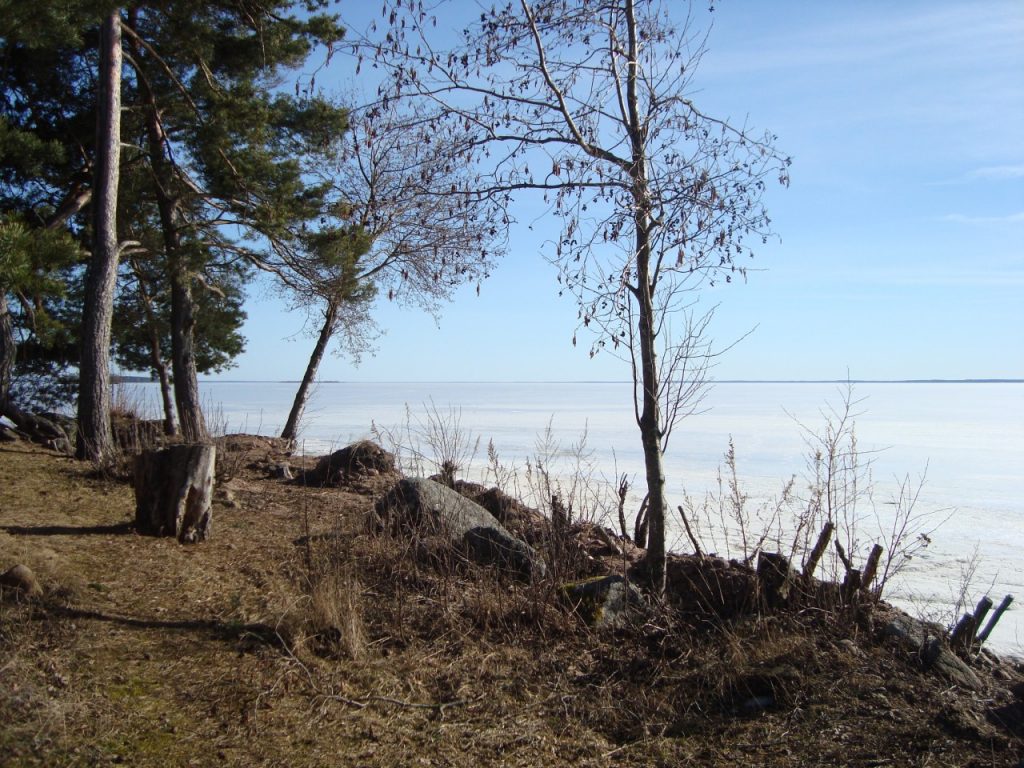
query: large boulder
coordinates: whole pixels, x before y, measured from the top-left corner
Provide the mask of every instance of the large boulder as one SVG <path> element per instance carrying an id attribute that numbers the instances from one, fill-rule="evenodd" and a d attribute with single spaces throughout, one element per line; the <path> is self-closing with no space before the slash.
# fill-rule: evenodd
<path id="1" fill-rule="evenodd" d="M 534 550 L 526 543 L 512 534 L 487 510 L 448 487 L 432 480 L 421 478 L 403 478 L 375 504 L 375 520 L 377 527 L 397 532 L 423 529 L 432 534 L 440 534 L 453 544 L 463 548 L 474 561 L 485 564 L 500 565 L 525 578 L 544 575 L 545 566 Z"/>
<path id="2" fill-rule="evenodd" d="M 393 455 L 371 441 L 365 440 L 357 442 L 326 456 L 320 458 L 315 469 L 305 475 L 305 481 L 325 486 L 330 485 L 337 485 L 359 477 L 375 476 L 395 471 L 395 459 Z"/>
<path id="3" fill-rule="evenodd" d="M 488 488 L 484 485 L 463 480 L 456 480 L 451 487 L 458 492 L 486 509 L 504 526 L 524 540 L 535 543 L 546 529 L 548 521 L 539 511 L 526 505 L 495 487 Z M 430 479 L 440 479 L 439 475 Z"/>

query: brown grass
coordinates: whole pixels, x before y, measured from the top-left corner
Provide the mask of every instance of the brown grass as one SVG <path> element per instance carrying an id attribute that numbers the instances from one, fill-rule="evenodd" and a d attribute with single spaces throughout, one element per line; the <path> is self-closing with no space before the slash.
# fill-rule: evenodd
<path id="1" fill-rule="evenodd" d="M 237 505 L 216 504 L 212 540 L 193 546 L 134 535 L 131 487 L 92 476 L 87 466 L 20 444 L 0 446 L 0 570 L 24 562 L 40 576 L 46 595 L 37 602 L 0 601 L 0 765 L 269 765 L 630 766 L 669 765 L 1015 765 L 1024 755 L 1020 733 L 993 723 L 994 712 L 1013 713 L 1022 671 L 1009 664 L 990 665 L 984 693 L 958 692 L 878 637 L 869 616 L 856 623 L 830 612 L 720 619 L 663 613 L 614 635 L 593 633 L 558 601 L 556 584 L 524 584 L 463 560 L 429 537 L 399 538 L 368 532 L 364 524 L 375 487 L 321 489 L 266 479 L 274 448 L 253 440 L 237 442 L 229 488 Z"/>

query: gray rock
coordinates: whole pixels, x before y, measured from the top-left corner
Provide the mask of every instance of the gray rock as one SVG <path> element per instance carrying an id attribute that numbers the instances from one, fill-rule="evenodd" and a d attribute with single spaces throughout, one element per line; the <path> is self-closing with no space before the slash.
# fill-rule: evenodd
<path id="1" fill-rule="evenodd" d="M 900 612 L 896 612 L 882 630 L 883 636 L 896 639 L 901 644 L 915 651 L 921 649 L 930 638 L 939 636 L 944 632 L 939 625 L 919 620 Z"/>
<path id="2" fill-rule="evenodd" d="M 308 482 L 316 483 L 324 486 L 341 484 L 354 478 L 373 476 L 393 472 L 395 468 L 395 460 L 393 455 L 372 442 L 364 440 L 348 446 L 331 454 L 320 458 L 314 470 L 306 473 L 305 478 Z"/>
<path id="3" fill-rule="evenodd" d="M 940 674 L 951 682 L 961 687 L 974 691 L 982 691 L 983 685 L 976 673 L 938 638 L 931 638 L 922 649 L 922 657 L 927 667 Z"/>
<path id="4" fill-rule="evenodd" d="M 895 612 L 891 619 L 884 627 L 882 631 L 883 636 L 893 638 L 908 651 L 918 654 L 925 668 L 941 675 L 954 684 L 973 691 L 980 691 L 984 687 L 977 674 L 945 644 L 942 638 L 945 633 L 940 625 L 919 620 L 900 612 Z"/>
<path id="5" fill-rule="evenodd" d="M 847 638 L 839 641 L 839 645 L 851 656 L 862 659 L 866 657 L 865 652 L 852 640 Z"/>
<path id="6" fill-rule="evenodd" d="M 38 579 L 30 568 L 21 564 L 14 566 L 0 576 L 0 586 L 10 589 L 27 597 L 33 598 L 41 596 L 43 591 Z"/>
<path id="7" fill-rule="evenodd" d="M 563 594 L 577 612 L 588 624 L 597 628 L 615 628 L 627 623 L 638 615 L 643 605 L 641 594 L 635 586 L 619 575 L 609 575 L 567 584 L 562 587 Z"/>
<path id="8" fill-rule="evenodd" d="M 230 488 L 224 487 L 222 486 L 215 491 L 215 500 L 230 508 L 238 508 L 241 506 L 234 491 Z"/>
<path id="9" fill-rule="evenodd" d="M 470 557 L 479 563 L 502 565 L 527 578 L 544 575 L 545 565 L 530 546 L 510 533 L 487 510 L 440 483 L 421 478 L 403 478 L 375 506 L 376 520 L 379 527 L 400 531 L 424 527 L 433 533 L 440 533 L 453 543 L 466 549 Z"/>

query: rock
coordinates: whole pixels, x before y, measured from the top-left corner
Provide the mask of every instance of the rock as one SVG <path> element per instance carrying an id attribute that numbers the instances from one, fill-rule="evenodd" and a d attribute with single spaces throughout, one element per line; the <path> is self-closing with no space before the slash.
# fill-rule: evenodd
<path id="1" fill-rule="evenodd" d="M 546 527 L 547 519 L 536 509 L 529 507 L 495 487 L 488 488 L 480 484 L 457 479 L 451 487 L 458 492 L 486 509 L 505 527 L 526 540 L 536 539 Z"/>
<path id="2" fill-rule="evenodd" d="M 564 585 L 561 589 L 564 596 L 578 614 L 591 626 L 598 628 L 613 628 L 622 626 L 638 615 L 643 605 L 642 597 L 637 587 L 618 574 L 588 579 Z"/>
<path id="3" fill-rule="evenodd" d="M 57 446 L 64 447 L 70 447 L 69 435 L 74 435 L 74 428 L 67 432 L 59 423 L 62 418 L 50 413 L 51 418 L 41 415 L 22 411 L 8 401 L 4 410 L 4 416 L 14 424 L 18 432 L 34 442 L 49 447 Z"/>
<path id="4" fill-rule="evenodd" d="M 725 618 L 747 614 L 756 606 L 758 585 L 756 573 L 752 568 L 714 556 L 678 555 L 670 553 L 666 559 L 666 598 L 673 607 L 686 613 L 711 614 Z M 634 582 L 645 583 L 648 578 L 646 560 L 630 570 Z"/>
<path id="5" fill-rule="evenodd" d="M 305 475 L 307 482 L 322 485 L 336 485 L 356 477 L 395 472 L 395 460 L 393 455 L 371 441 L 360 441 L 319 459 L 315 469 Z"/>
<path id="6" fill-rule="evenodd" d="M 273 452 L 285 452 L 288 447 L 288 441 L 279 438 L 240 433 L 234 433 L 221 436 L 215 441 L 221 451 L 230 452 L 253 452 L 265 454 Z"/>
<path id="7" fill-rule="evenodd" d="M 621 569 L 622 565 L 633 567 L 644 557 L 645 551 L 626 538 L 620 536 L 610 529 L 590 522 L 581 522 L 570 527 L 570 537 L 577 542 L 587 557 L 599 564 L 605 571 Z"/>
<path id="8" fill-rule="evenodd" d="M 969 690 L 978 691 L 984 687 L 977 674 L 943 642 L 944 630 L 940 625 L 919 620 L 894 609 L 889 621 L 882 627 L 881 636 L 894 639 L 906 650 L 919 655 L 924 667 L 941 675 L 951 682 Z"/>
<path id="9" fill-rule="evenodd" d="M 16 591 L 26 597 L 32 598 L 41 596 L 43 591 L 38 579 L 30 568 L 21 564 L 14 566 L 0 576 L 0 586 Z"/>
<path id="10" fill-rule="evenodd" d="M 937 637 L 944 632 L 939 625 L 921 621 L 901 612 L 896 611 L 892 616 L 889 622 L 883 627 L 882 632 L 883 637 L 892 638 L 911 650 L 917 651 L 923 648 L 930 638 Z"/>
<path id="11" fill-rule="evenodd" d="M 839 641 L 838 645 L 842 648 L 844 652 L 853 657 L 859 659 L 864 659 L 867 655 L 854 641 L 848 638 L 845 638 Z"/>
<path id="12" fill-rule="evenodd" d="M 235 491 L 229 488 L 222 487 L 215 490 L 215 500 L 227 507 L 236 509 L 240 507 Z"/>
<path id="13" fill-rule="evenodd" d="M 976 673 L 938 638 L 931 638 L 923 648 L 922 657 L 926 667 L 935 671 L 951 682 L 961 687 L 974 691 L 982 691 L 983 685 Z"/>
<path id="14" fill-rule="evenodd" d="M 440 534 L 452 543 L 466 548 L 471 559 L 484 564 L 498 564 L 508 567 L 523 577 L 542 576 L 545 572 L 544 564 L 529 545 L 514 536 L 485 509 L 448 487 L 427 479 L 419 478 L 403 478 L 375 506 L 377 527 L 398 531 L 426 528 L 428 533 Z"/>

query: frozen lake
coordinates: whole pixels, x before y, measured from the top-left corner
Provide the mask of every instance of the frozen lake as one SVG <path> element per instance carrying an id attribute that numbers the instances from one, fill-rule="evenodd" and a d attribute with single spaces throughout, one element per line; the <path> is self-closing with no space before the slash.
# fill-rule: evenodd
<path id="1" fill-rule="evenodd" d="M 1008 592 L 1024 601 L 1024 500 L 1024 383 L 867 383 L 854 385 L 857 449 L 871 464 L 872 494 L 857 501 L 861 545 L 877 539 L 877 530 L 891 526 L 893 498 L 908 475 L 913 483 L 928 470 L 913 516 L 941 524 L 928 547 L 913 559 L 886 596 L 914 612 L 949 620 L 963 575 L 977 548 L 978 560 L 969 597 L 972 606 L 987 591 L 997 603 Z M 431 407 L 445 419 L 457 416 L 461 431 L 481 440 L 463 474 L 481 477 L 487 472 L 487 442 L 492 441 L 503 465 L 516 467 L 519 488 L 527 490 L 526 463 L 536 457 L 538 437 L 549 427 L 559 449 L 553 461 L 555 473 L 564 479 L 575 467 L 571 447 L 585 431 L 592 477 L 612 481 L 618 472 L 633 477 L 635 490 L 642 486 L 642 456 L 627 383 L 321 383 L 307 409 L 300 447 L 306 454 L 318 454 L 371 435 L 374 424 L 431 459 L 426 413 Z M 683 502 L 684 490 L 698 500 L 717 488 L 718 472 L 731 435 L 735 447 L 739 478 L 752 510 L 778 496 L 785 481 L 795 475 L 794 494 L 806 497 L 806 430 L 824 430 L 823 409 L 841 404 L 845 384 L 721 383 L 712 388 L 701 413 L 685 419 L 675 429 L 664 464 L 671 508 Z M 203 395 L 223 429 L 274 435 L 282 429 L 296 386 L 288 383 L 205 382 Z M 1000 650 L 1024 654 L 1024 620 L 1018 602 L 997 628 L 989 644 Z M 713 548 L 721 554 L 739 555 L 735 534 L 728 542 L 719 535 Z M 691 551 L 677 517 L 670 535 L 680 551 Z M 155 386 L 140 385 L 146 398 L 155 404 Z"/>

